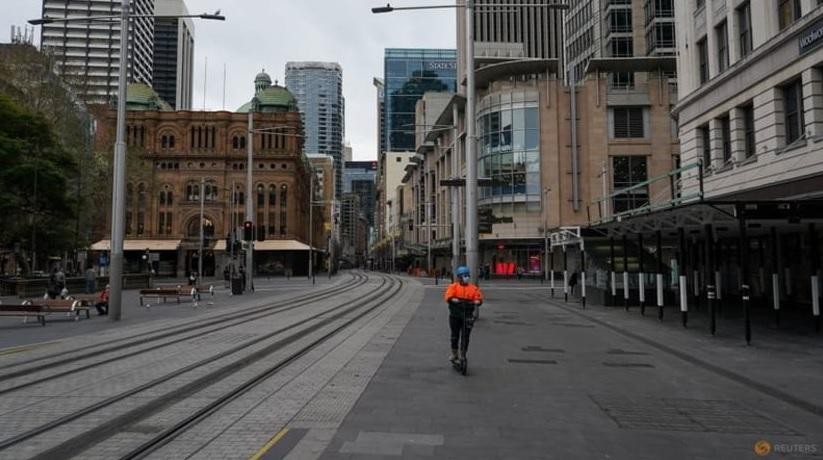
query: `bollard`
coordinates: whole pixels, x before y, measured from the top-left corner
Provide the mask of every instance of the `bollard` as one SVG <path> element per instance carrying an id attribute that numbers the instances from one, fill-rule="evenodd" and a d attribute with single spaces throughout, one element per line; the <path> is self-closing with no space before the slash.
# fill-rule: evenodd
<path id="1" fill-rule="evenodd" d="M 656 291 L 657 295 L 658 315 L 658 320 L 662 322 L 663 316 L 664 299 L 663 292 L 663 275 L 659 273 L 656 276 Z"/>
<path id="2" fill-rule="evenodd" d="M 645 316 L 645 283 L 644 274 L 641 272 L 639 275 L 639 296 L 641 316 Z"/>
<path id="3" fill-rule="evenodd" d="M 680 305 L 681 313 L 681 318 L 683 327 L 687 327 L 688 315 L 688 294 L 686 282 L 687 277 L 684 275 L 680 275 L 679 278 Z"/>
<path id="4" fill-rule="evenodd" d="M 780 324 L 780 300 L 779 281 L 779 277 L 777 273 L 772 273 L 772 285 L 773 303 L 773 307 L 775 314 L 775 323 L 778 327 Z"/>
<path id="5" fill-rule="evenodd" d="M 716 333 L 716 313 L 714 308 L 715 292 L 715 286 L 712 284 L 706 284 L 707 294 L 707 301 L 710 314 L 710 332 L 713 337 Z"/>
<path id="6" fill-rule="evenodd" d="M 584 271 L 582 272 L 581 273 L 581 282 L 582 308 L 585 309 L 586 305 L 586 272 Z"/>
<path id="7" fill-rule="evenodd" d="M 750 307 L 750 303 L 749 290 L 750 288 L 748 284 L 742 284 L 741 287 L 741 292 L 744 309 L 745 333 L 745 338 L 748 346 L 750 345 L 751 339 L 751 328 Z"/>

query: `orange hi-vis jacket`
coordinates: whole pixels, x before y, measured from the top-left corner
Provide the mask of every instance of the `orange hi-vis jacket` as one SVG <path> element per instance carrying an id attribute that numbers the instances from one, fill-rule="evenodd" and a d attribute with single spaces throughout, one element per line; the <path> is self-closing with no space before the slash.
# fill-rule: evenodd
<path id="1" fill-rule="evenodd" d="M 481 302 L 483 301 L 483 295 L 479 288 L 474 284 L 470 283 L 463 285 L 458 282 L 451 283 L 446 290 L 444 296 L 445 301 L 448 302 L 453 298 L 469 301 L 473 301 L 477 300 Z"/>

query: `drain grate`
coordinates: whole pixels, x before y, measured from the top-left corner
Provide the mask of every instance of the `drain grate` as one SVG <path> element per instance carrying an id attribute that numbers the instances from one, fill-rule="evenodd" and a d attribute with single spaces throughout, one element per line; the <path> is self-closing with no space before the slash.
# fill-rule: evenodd
<path id="1" fill-rule="evenodd" d="M 709 400 L 666 398 L 661 399 L 651 398 L 636 399 L 620 397 L 590 395 L 591 400 L 614 421 L 620 428 L 644 430 L 679 431 L 743 434 L 747 433 L 760 435 L 769 434 L 800 436 L 800 433 L 776 421 L 751 410 L 737 402 L 729 400 Z"/>
<path id="2" fill-rule="evenodd" d="M 511 363 L 528 364 L 557 364 L 557 361 L 553 360 L 548 360 L 526 359 L 513 359 L 511 358 L 507 361 Z"/>
<path id="3" fill-rule="evenodd" d="M 617 362 L 603 362 L 602 364 L 605 366 L 610 367 L 633 368 L 654 368 L 655 366 L 651 364 L 645 363 L 639 363 Z"/>
<path id="4" fill-rule="evenodd" d="M 644 356 L 649 355 L 649 353 L 643 352 L 630 351 L 626 351 L 621 349 L 611 349 L 607 351 L 607 354 L 614 355 L 631 355 Z"/>
<path id="5" fill-rule="evenodd" d="M 528 346 L 521 348 L 521 351 L 528 352 L 535 352 L 556 353 L 564 353 L 565 351 L 564 349 L 552 348 L 544 348 L 541 346 Z"/>

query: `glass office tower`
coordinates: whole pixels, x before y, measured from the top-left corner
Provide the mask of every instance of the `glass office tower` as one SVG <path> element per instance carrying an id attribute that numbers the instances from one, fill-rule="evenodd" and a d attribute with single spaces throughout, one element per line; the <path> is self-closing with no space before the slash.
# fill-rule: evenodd
<path id="1" fill-rule="evenodd" d="M 414 127 L 415 119 L 415 103 L 428 91 L 440 91 L 457 92 L 457 82 L 456 49 L 386 49 L 384 64 L 384 89 L 386 140 L 387 151 L 413 151 L 415 147 Z"/>

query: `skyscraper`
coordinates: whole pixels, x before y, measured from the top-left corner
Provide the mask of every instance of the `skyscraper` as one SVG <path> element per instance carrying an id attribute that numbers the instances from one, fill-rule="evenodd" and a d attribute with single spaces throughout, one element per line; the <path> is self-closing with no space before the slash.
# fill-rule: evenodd
<path id="1" fill-rule="evenodd" d="M 108 101 L 117 94 L 119 67 L 120 21 L 87 23 L 79 22 L 58 22 L 43 24 L 41 31 L 41 44 L 43 51 L 54 56 L 58 64 L 58 72 L 69 82 L 84 101 L 90 103 L 102 103 Z M 130 19 L 129 38 L 130 49 L 128 67 L 128 81 L 152 84 L 154 18 L 149 17 Z M 56 17 L 112 15 L 119 16 L 121 11 L 121 2 L 117 0 L 43 0 L 42 15 Z M 131 12 L 136 15 L 155 15 L 155 0 L 131 0 Z"/>
<path id="2" fill-rule="evenodd" d="M 457 83 L 456 51 L 451 49 L 386 49 L 384 63 L 384 89 L 386 146 L 384 151 L 413 151 L 415 147 L 415 104 L 427 91 L 445 91 L 456 92 Z"/>
<path id="3" fill-rule="evenodd" d="M 186 18 L 155 18 L 154 41 L 153 86 L 160 97 L 178 110 L 190 110 L 192 106 L 194 43 L 194 31 L 193 20 Z M 188 11 L 183 0 L 156 0 L 156 12 L 157 16 L 166 15 L 189 15 Z"/>
<path id="4" fill-rule="evenodd" d="M 476 65 L 481 65 L 482 58 L 530 58 L 557 59 L 561 61 L 561 69 L 563 60 L 562 10 L 537 6 L 544 3 L 561 3 L 548 0 L 488 0 L 481 3 L 485 5 L 513 5 L 509 8 L 485 7 L 476 7 L 474 17 L 474 33 Z M 461 8 L 457 8 L 457 32 L 459 76 L 462 82 L 465 71 L 464 67 L 465 59 L 465 11 Z M 522 6 L 525 4 L 534 4 L 535 6 Z"/>
<path id="5" fill-rule="evenodd" d="M 616 58 L 642 56 L 672 56 L 676 53 L 674 7 L 674 0 L 570 0 L 570 8 L 565 20 L 566 34 L 568 43 L 566 59 L 570 68 L 575 72 L 576 80 L 582 79 L 588 62 L 593 58 L 612 57 Z M 618 86 L 628 86 L 633 84 L 633 75 L 625 73 L 613 73 L 612 84 Z"/>
<path id="6" fill-rule="evenodd" d="M 342 69 L 338 63 L 318 62 L 287 62 L 285 74 L 286 86 L 294 95 L 298 102 L 298 107 L 303 119 L 305 135 L 304 152 L 331 155 L 335 161 L 335 196 L 339 197 L 343 190 L 342 177 L 343 164 L 342 159 L 344 128 L 344 101 L 342 89 Z"/>

